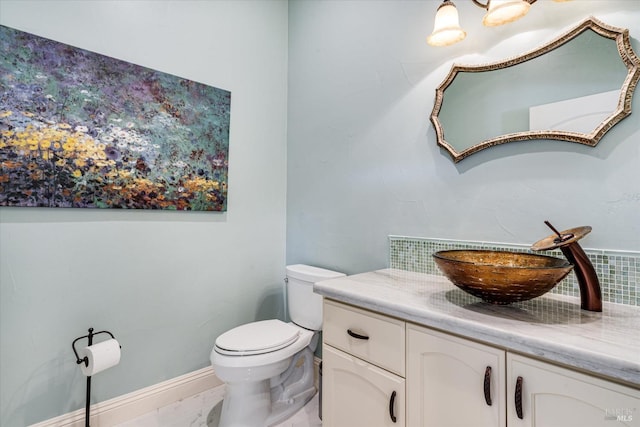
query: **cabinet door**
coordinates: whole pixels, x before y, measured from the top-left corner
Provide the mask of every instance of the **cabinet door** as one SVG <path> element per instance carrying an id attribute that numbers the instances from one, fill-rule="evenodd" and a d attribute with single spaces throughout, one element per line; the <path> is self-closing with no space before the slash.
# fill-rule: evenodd
<path id="1" fill-rule="evenodd" d="M 403 427 L 405 423 L 405 388 L 404 379 L 325 344 L 323 351 L 323 394 L 322 398 L 323 422 L 323 427 Z"/>
<path id="2" fill-rule="evenodd" d="M 627 387 L 571 370 L 521 356 L 508 353 L 508 386 L 507 390 L 508 422 L 510 427 L 609 427 L 640 426 L 640 390 Z M 520 394 L 519 398 L 515 392 L 520 377 Z M 521 400 L 520 408 L 516 407 L 516 400 Z"/>
<path id="3" fill-rule="evenodd" d="M 505 401 L 505 351 L 414 325 L 407 325 L 407 425 L 414 427 L 420 426 L 455 427 L 502 427 L 506 426 Z"/>

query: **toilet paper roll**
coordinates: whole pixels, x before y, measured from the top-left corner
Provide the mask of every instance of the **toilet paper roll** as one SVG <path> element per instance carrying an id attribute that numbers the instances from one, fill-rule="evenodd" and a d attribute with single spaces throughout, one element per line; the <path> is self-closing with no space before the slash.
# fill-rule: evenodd
<path id="1" fill-rule="evenodd" d="M 81 371 L 86 376 L 91 376 L 116 365 L 119 363 L 121 354 L 120 350 L 120 346 L 117 340 L 113 339 L 109 339 L 93 345 L 86 347 L 79 352 L 80 359 L 88 358 L 88 365 L 86 366 L 84 362 L 80 364 Z"/>

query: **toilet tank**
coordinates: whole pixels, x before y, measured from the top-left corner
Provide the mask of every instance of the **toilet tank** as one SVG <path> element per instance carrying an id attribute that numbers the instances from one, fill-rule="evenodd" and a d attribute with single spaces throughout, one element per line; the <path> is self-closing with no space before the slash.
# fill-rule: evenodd
<path id="1" fill-rule="evenodd" d="M 322 296 L 313 292 L 313 283 L 325 280 L 344 276 L 346 274 L 307 265 L 298 264 L 286 266 L 287 280 L 287 300 L 289 315 L 292 321 L 296 324 L 305 328 L 313 330 L 322 330 Z"/>

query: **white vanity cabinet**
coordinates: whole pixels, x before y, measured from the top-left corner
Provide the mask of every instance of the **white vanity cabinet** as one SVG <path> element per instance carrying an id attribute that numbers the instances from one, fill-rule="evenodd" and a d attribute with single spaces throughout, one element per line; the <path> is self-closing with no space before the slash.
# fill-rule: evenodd
<path id="1" fill-rule="evenodd" d="M 324 307 L 323 344 L 323 427 L 405 427 L 405 322 L 331 301 L 325 300 Z"/>
<path id="2" fill-rule="evenodd" d="M 407 327 L 407 425 L 414 427 L 428 427 L 432 426 L 445 427 L 463 426 L 486 427 L 502 427 L 506 426 L 505 367 L 505 351 L 500 349 L 439 332 L 409 323 Z"/>
<path id="3" fill-rule="evenodd" d="M 569 369 L 519 355 L 507 353 L 507 370 L 508 380 L 507 393 L 508 427 L 585 427 L 640 426 L 640 390 L 621 385 Z"/>
<path id="4" fill-rule="evenodd" d="M 617 426 L 640 427 L 640 389 L 619 384 L 568 368 L 513 353 L 508 350 L 341 303 L 325 299 L 324 307 L 323 388 L 323 427 L 376 427 L 380 426 L 437 427 L 612 427 Z"/>

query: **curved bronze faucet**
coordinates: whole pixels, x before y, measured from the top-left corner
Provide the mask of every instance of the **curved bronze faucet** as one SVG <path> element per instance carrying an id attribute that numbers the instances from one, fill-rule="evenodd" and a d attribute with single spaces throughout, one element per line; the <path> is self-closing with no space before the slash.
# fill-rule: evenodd
<path id="1" fill-rule="evenodd" d="M 590 226 L 584 226 L 571 229 L 561 232 L 557 230 L 546 220 L 545 224 L 554 231 L 555 235 L 549 236 L 533 244 L 530 249 L 537 251 L 554 249 L 559 248 L 570 263 L 574 265 L 574 269 L 580 289 L 581 307 L 583 310 L 602 312 L 602 300 L 600 283 L 594 268 L 591 262 L 577 241 L 593 230 Z"/>

